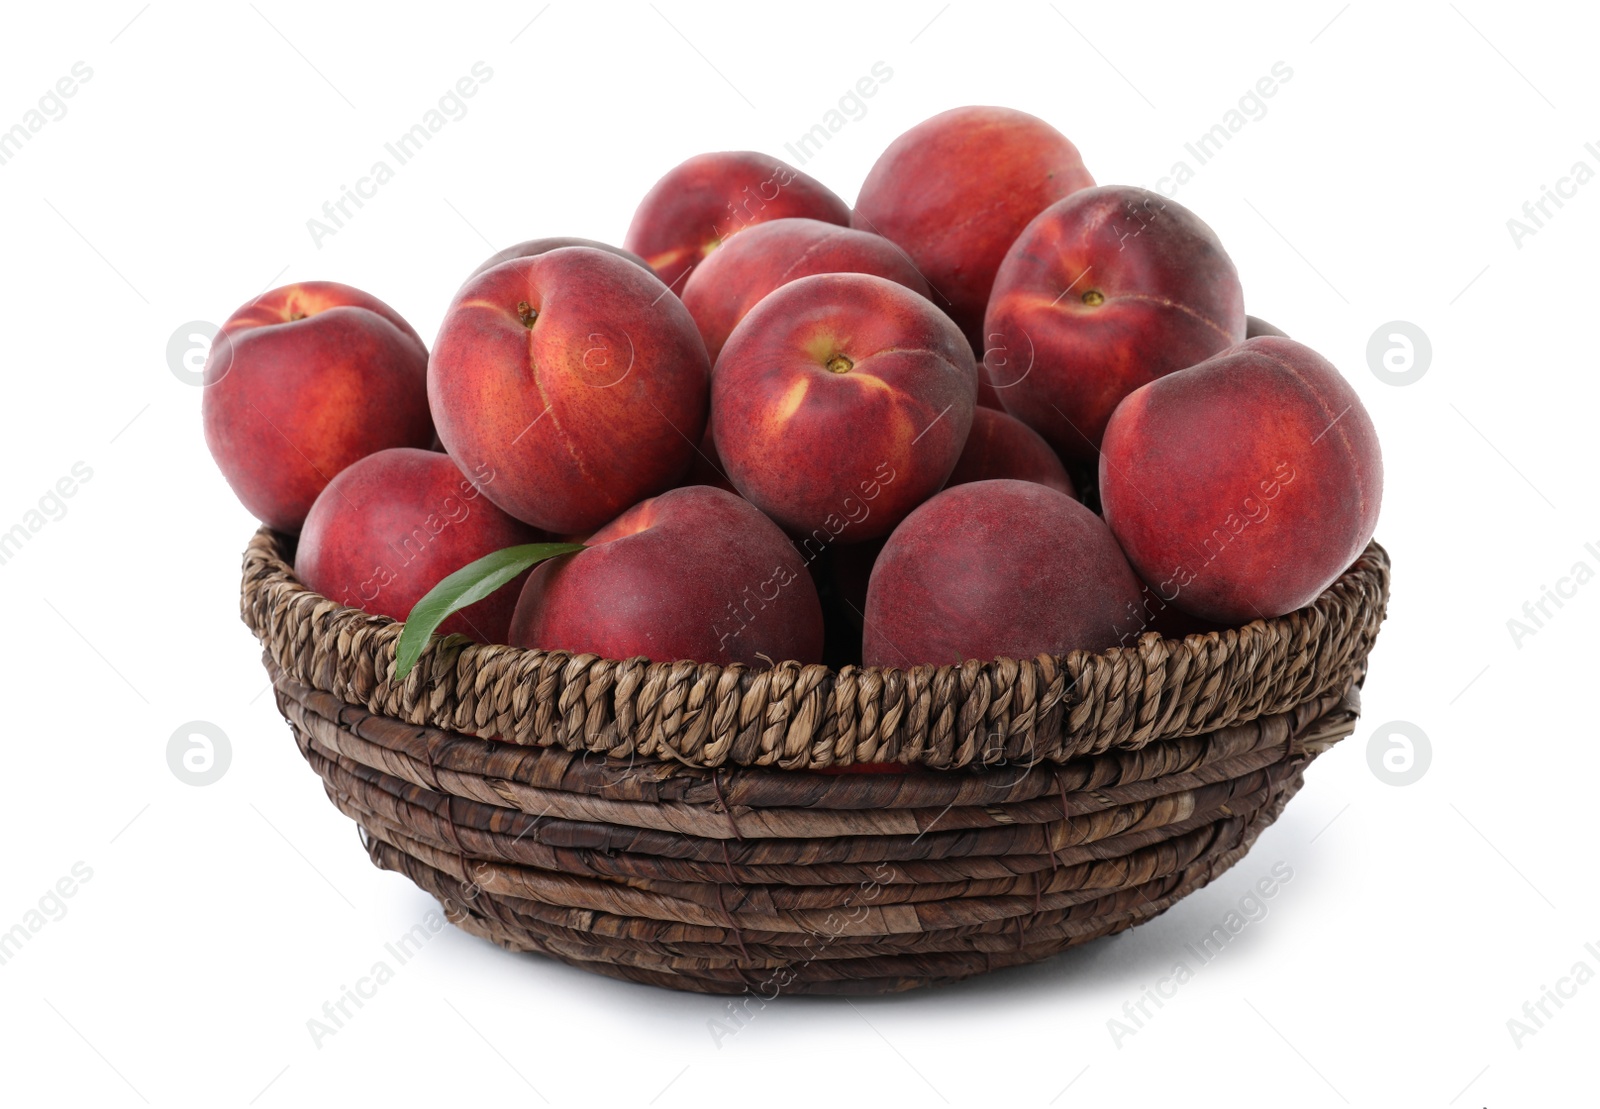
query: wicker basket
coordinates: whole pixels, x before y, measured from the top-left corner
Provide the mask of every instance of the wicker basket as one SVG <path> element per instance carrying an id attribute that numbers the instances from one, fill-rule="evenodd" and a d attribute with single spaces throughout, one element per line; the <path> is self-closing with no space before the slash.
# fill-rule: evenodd
<path id="1" fill-rule="evenodd" d="M 1311 606 L 1283 617 L 1176 641 L 1146 633 L 1135 648 L 904 671 L 783 664 L 769 670 L 628 660 L 438 640 L 401 684 L 390 682 L 399 624 L 330 602 L 300 585 L 290 567 L 293 541 L 262 528 L 245 553 L 241 615 L 262 643 L 279 706 L 332 801 L 359 825 L 374 863 L 403 873 L 441 901 L 454 924 L 502 945 L 637 982 L 715 993 L 874 993 L 901 990 L 1036 960 L 1149 919 L 1234 864 L 1300 787 L 1306 763 L 1354 729 L 1359 684 L 1388 599 L 1389 557 L 1376 543 Z M 827 772 L 854 761 L 911 763 L 909 774 Z"/>

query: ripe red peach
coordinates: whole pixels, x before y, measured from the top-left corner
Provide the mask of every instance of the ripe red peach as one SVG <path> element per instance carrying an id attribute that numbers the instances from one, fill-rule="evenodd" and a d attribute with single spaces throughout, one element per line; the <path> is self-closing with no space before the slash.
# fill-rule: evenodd
<path id="1" fill-rule="evenodd" d="M 957 327 L 927 299 L 885 278 L 862 274 L 818 274 L 786 284 L 762 300 L 733 331 L 719 359 L 712 381 L 712 406 L 717 448 L 730 480 L 740 493 L 806 544 L 825 548 L 834 542 L 858 542 L 882 536 L 946 482 L 959 457 L 974 416 L 977 366 Z"/>
<path id="2" fill-rule="evenodd" d="M 1095 183 L 1074 145 L 1051 125 L 1033 116 L 1007 108 L 972 106 L 948 110 L 917 125 L 894 140 L 869 171 L 858 197 L 851 225 L 886 236 L 907 250 L 932 287 L 935 302 L 946 308 L 966 334 L 976 356 L 981 359 L 986 346 L 982 332 L 985 310 L 997 269 L 1013 241 L 1035 215 L 1058 200 Z"/>
<path id="3" fill-rule="evenodd" d="M 590 537 L 586 550 L 537 565 L 522 591 L 512 623 L 511 640 L 516 645 L 623 659 L 643 656 L 657 662 L 689 661 L 760 666 L 779 661 L 819 662 L 823 646 L 822 612 L 816 590 L 801 558 L 781 530 L 751 504 L 733 494 L 706 485 L 677 488 L 636 505 Z"/>
<path id="4" fill-rule="evenodd" d="M 1305 346 L 1283 337 L 1258 337 L 1142 387 L 1123 400 L 1107 427 L 1098 474 L 1104 516 L 1136 569 L 1162 598 L 1203 619 L 1230 624 L 1281 615 L 1309 604 L 1359 556 L 1372 536 L 1382 496 L 1382 461 L 1375 429 L 1357 394 L 1332 365 Z"/>
<path id="5" fill-rule="evenodd" d="M 624 241 L 626 248 L 644 258 L 666 284 L 680 295 L 690 272 L 726 239 L 749 226 L 786 217 L 811 218 L 838 225 L 850 225 L 850 208 L 821 182 L 773 157 L 748 150 L 702 154 L 685 161 L 667 173 L 647 193 L 634 214 Z"/>
<path id="6" fill-rule="evenodd" d="M 581 246 L 596 249 L 610 253 L 634 263 L 654 275 L 654 271 L 645 260 L 630 251 L 600 241 L 576 237 L 557 237 L 538 238 L 521 242 L 505 248 L 492 255 L 471 272 L 469 279 L 506 261 L 526 257 L 532 257 L 559 248 Z"/>
<path id="7" fill-rule="evenodd" d="M 295 555 L 295 572 L 307 587 L 342 604 L 404 621 L 417 601 L 446 576 L 473 561 L 505 547 L 547 541 L 550 537 L 497 509 L 446 454 L 415 448 L 391 448 L 364 457 L 339 473 L 311 506 Z M 451 616 L 438 628 L 441 634 L 460 633 L 486 643 L 505 643 L 521 580 Z M 485 471 L 474 476 L 481 485 L 491 484 L 497 475 Z"/>
<path id="8" fill-rule="evenodd" d="M 968 659 L 1029 658 L 1078 650 L 1100 651 L 1119 644 L 1138 605 L 1142 586 L 1103 521 L 1072 497 L 1034 482 L 1003 479 L 970 483 L 947 489 L 916 510 L 892 533 L 874 565 L 868 591 L 863 646 L 864 665 L 880 667 L 957 664 Z"/>
<path id="9" fill-rule="evenodd" d="M 748 229 L 709 255 L 693 272 L 682 287 L 682 300 L 698 324 L 713 366 L 732 328 L 767 294 L 789 282 L 812 274 L 848 272 L 874 274 L 894 281 L 927 298 L 929 287 L 905 251 L 881 236 L 813 219 L 788 218 L 773 220 Z"/>
<path id="10" fill-rule="evenodd" d="M 1033 481 L 1077 499 L 1076 489 L 1061 460 L 1039 435 L 1019 420 L 1003 412 L 981 407 L 975 411 L 973 424 L 956 466 L 947 483 L 947 488 L 971 482 L 1004 478 Z"/>
<path id="11" fill-rule="evenodd" d="M 1122 185 L 1083 190 L 1041 212 L 1016 239 L 997 274 L 985 325 L 990 344 L 989 374 L 1007 411 L 1039 431 L 1061 456 L 1093 462 L 1110 414 L 1122 398 L 1142 384 L 1197 363 L 1245 338 L 1243 295 L 1236 270 L 1211 229 L 1187 209 L 1152 192 Z"/>
<path id="12" fill-rule="evenodd" d="M 318 281 L 279 287 L 242 306 L 220 327 L 205 364 L 202 412 L 205 438 L 218 467 L 243 505 L 262 522 L 285 534 L 299 531 L 314 500 L 334 476 L 356 460 L 387 447 L 426 447 L 434 438 L 425 385 L 428 352 L 414 330 L 393 308 L 367 293 L 339 283 Z"/>
<path id="13" fill-rule="evenodd" d="M 483 493 L 511 515 L 556 535 L 586 531 L 603 524 L 643 498 L 670 488 L 686 471 L 703 430 L 708 402 L 709 362 L 688 310 L 653 275 L 616 255 L 585 247 L 569 247 L 503 263 L 466 282 L 447 311 L 428 369 L 428 393 L 440 437 L 452 457 L 469 473 L 485 466 L 498 475 Z"/>

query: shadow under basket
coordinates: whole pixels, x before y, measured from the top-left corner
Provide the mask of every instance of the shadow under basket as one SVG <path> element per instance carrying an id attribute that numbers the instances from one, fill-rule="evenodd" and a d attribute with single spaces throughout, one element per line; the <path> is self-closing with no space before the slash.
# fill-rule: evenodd
<path id="1" fill-rule="evenodd" d="M 279 707 L 334 804 L 358 824 L 373 862 L 406 876 L 440 901 L 453 924 L 511 950 L 536 952 L 588 970 L 654 985 L 713 993 L 866 994 L 904 990 L 1034 961 L 1151 918 L 1236 863 L 1300 787 L 1306 763 L 1354 730 L 1361 679 L 1388 600 L 1389 556 L 1376 542 L 1311 606 L 1282 617 L 1173 641 L 1147 632 L 1134 648 L 906 670 L 786 664 L 767 670 L 689 663 L 659 664 L 437 639 L 403 682 L 391 681 L 399 623 L 338 604 L 301 586 L 290 565 L 294 541 L 262 528 L 245 553 L 241 616 L 261 641 Z M 909 764 L 906 773 L 837 773 L 838 767 L 860 762 Z"/>

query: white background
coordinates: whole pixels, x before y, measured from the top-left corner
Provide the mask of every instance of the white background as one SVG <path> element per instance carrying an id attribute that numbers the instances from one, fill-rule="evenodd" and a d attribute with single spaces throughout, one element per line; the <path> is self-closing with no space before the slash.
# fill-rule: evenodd
<path id="1" fill-rule="evenodd" d="M 1506 624 L 1581 561 L 1600 569 L 1595 492 L 1595 253 L 1600 181 L 1590 182 L 1519 246 L 1506 224 L 1581 159 L 1600 171 L 1593 23 L 1577 8 L 1483 3 L 1254 5 L 975 4 L 481 5 L 349 7 L 278 0 L 185 6 L 132 0 L 98 7 L 8 6 L 0 71 L 0 128 L 11 126 L 80 60 L 94 75 L 0 172 L 6 464 L 0 471 L 0 531 L 18 522 L 80 460 L 94 476 L 1 572 L 6 733 L 0 931 L 17 923 L 80 861 L 93 876 L 0 972 L 0 1100 L 120 1105 L 518 1104 L 1547 1105 L 1592 1102 L 1600 982 L 1586 983 L 1519 1046 L 1506 1024 L 1581 961 L 1600 973 L 1600 898 L 1594 890 L 1598 583 L 1588 583 L 1518 644 Z M 319 1048 L 306 1024 L 434 905 L 402 877 L 375 869 L 277 718 L 252 637 L 236 618 L 240 552 L 255 526 L 214 470 L 199 433 L 200 392 L 169 369 L 168 340 L 187 320 L 217 321 L 270 284 L 327 277 L 376 292 L 430 338 L 459 279 L 494 249 L 527 237 L 566 234 L 620 240 L 636 201 L 666 168 L 701 150 L 754 148 L 780 155 L 879 60 L 894 76 L 805 168 L 850 201 L 879 150 L 914 122 L 959 103 L 1007 104 L 1044 116 L 1076 141 L 1097 180 L 1153 186 L 1180 159 L 1197 171 L 1176 196 L 1214 226 L 1240 267 L 1249 307 L 1334 360 L 1362 395 L 1382 435 L 1388 479 L 1379 536 L 1395 558 L 1394 592 L 1355 735 L 1316 763 L 1301 794 L 1236 869 L 1152 923 L 1038 966 L 893 998 L 781 1000 L 720 1046 L 706 1027 L 725 1001 L 612 982 L 446 930 Z M 315 246 L 305 224 L 480 60 L 494 69 L 464 118 L 451 123 L 336 235 Z M 1107 1026 L 1279 861 L 1294 873 L 1259 919 L 1134 1034 L 1115 1043 Z M 1368 368 L 1368 338 L 1391 320 L 1414 322 L 1432 339 L 1432 364 L 1417 383 L 1397 388 Z M 225 731 L 233 763 L 216 785 L 185 785 L 167 768 L 168 737 L 195 719 Z M 1392 786 L 1369 766 L 1368 742 L 1397 719 L 1429 736 L 1432 761 L 1415 785 Z M 1184 151 L 1280 60 L 1294 76 L 1208 165 Z"/>

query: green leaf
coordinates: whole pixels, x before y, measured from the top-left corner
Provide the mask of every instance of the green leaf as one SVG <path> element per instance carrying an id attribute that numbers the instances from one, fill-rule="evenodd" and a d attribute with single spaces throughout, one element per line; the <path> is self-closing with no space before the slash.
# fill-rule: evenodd
<path id="1" fill-rule="evenodd" d="M 403 679 L 415 665 L 439 625 L 451 615 L 489 596 L 529 568 L 549 558 L 584 550 L 584 545 L 573 543 L 536 543 L 509 547 L 480 558 L 445 577 L 415 604 L 405 621 L 396 649 L 395 681 Z"/>

